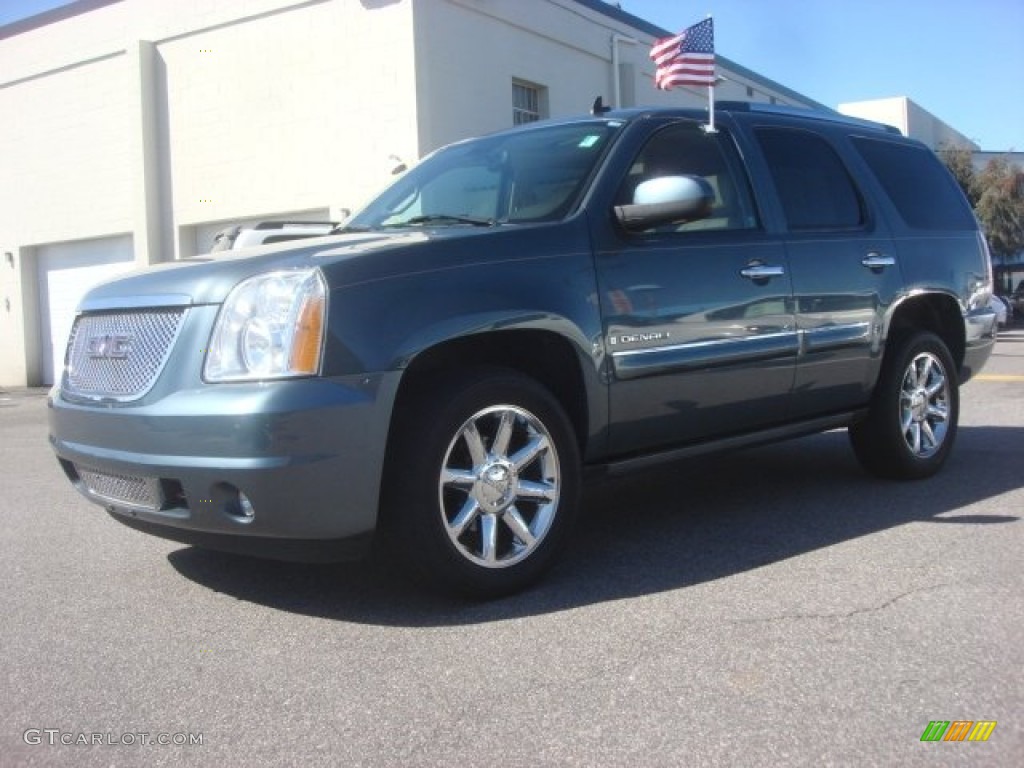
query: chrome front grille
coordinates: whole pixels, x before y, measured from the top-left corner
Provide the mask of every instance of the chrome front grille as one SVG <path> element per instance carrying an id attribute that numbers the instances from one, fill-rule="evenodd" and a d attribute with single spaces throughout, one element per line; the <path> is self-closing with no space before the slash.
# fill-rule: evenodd
<path id="1" fill-rule="evenodd" d="M 133 400 L 141 397 L 153 386 L 169 355 L 186 313 L 183 307 L 83 314 L 76 319 L 69 339 L 63 390 L 70 395 L 93 399 Z"/>
<path id="2" fill-rule="evenodd" d="M 100 499 L 158 511 L 161 505 L 159 489 L 159 481 L 155 479 L 103 472 L 76 465 L 76 471 L 90 494 Z"/>

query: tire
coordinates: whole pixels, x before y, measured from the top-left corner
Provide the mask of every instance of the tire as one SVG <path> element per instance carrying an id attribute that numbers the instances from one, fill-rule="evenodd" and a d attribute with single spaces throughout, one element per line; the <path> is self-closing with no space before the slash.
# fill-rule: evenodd
<path id="1" fill-rule="evenodd" d="M 927 332 L 915 332 L 896 342 L 883 365 L 867 418 L 849 428 L 849 437 L 858 460 L 867 471 L 880 477 L 899 480 L 914 480 L 929 477 L 940 470 L 948 457 L 956 437 L 959 413 L 959 392 L 956 368 L 947 347 L 938 336 Z"/>
<path id="2" fill-rule="evenodd" d="M 389 454 L 384 493 L 384 525 L 387 542 L 402 564 L 447 590 L 480 597 L 495 597 L 516 592 L 535 581 L 550 567 L 564 545 L 576 515 L 580 484 L 580 459 L 575 433 L 560 403 L 536 381 L 511 370 L 478 369 L 434 380 L 396 412 L 395 449 Z"/>

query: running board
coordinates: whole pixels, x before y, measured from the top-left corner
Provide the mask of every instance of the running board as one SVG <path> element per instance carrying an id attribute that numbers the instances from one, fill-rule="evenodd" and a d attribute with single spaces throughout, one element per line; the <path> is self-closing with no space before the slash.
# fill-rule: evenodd
<path id="1" fill-rule="evenodd" d="M 616 460 L 596 465 L 597 470 L 602 467 L 610 475 L 619 475 L 662 464 L 703 455 L 762 445 L 805 436 L 847 426 L 861 419 L 867 413 L 866 409 L 862 409 L 740 435 L 665 450 L 654 453 Z"/>

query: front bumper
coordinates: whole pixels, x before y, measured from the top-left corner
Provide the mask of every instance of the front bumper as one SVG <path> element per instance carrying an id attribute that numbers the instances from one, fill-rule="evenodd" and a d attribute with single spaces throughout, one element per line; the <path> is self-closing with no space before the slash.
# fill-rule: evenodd
<path id="1" fill-rule="evenodd" d="M 78 490 L 126 524 L 178 541 L 284 559 L 341 559 L 360 552 L 375 528 L 389 419 L 400 374 L 386 374 L 208 386 L 179 390 L 144 405 L 85 404 L 69 401 L 55 388 L 49 399 L 50 441 L 64 471 Z"/>

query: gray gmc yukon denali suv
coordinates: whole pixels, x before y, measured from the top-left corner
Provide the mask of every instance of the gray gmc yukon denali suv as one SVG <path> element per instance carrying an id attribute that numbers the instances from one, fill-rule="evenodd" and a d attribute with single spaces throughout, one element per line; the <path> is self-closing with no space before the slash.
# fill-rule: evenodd
<path id="1" fill-rule="evenodd" d="M 529 584 L 552 563 L 574 523 L 585 468 L 617 472 L 704 453 L 847 427 L 854 452 L 867 471 L 883 477 L 918 480 L 939 471 L 955 443 L 959 385 L 983 366 L 994 344 L 991 267 L 985 241 L 959 188 L 931 151 L 892 129 L 827 113 L 721 104 L 714 132 L 699 111 L 631 110 L 531 125 L 449 146 L 428 157 L 330 236 L 167 263 L 98 286 L 85 295 L 69 339 L 63 376 L 49 396 L 50 439 L 64 472 L 78 490 L 129 527 L 200 546 L 284 559 L 324 560 L 356 556 L 377 540 L 398 560 L 444 586 L 479 595 L 504 594 Z"/>

